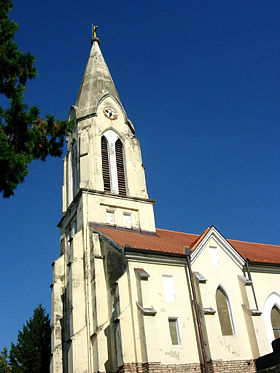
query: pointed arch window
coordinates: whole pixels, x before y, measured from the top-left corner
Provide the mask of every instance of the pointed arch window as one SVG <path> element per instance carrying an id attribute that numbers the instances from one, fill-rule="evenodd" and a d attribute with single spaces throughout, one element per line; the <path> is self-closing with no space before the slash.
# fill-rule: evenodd
<path id="1" fill-rule="evenodd" d="M 77 142 L 74 140 L 71 146 L 71 150 L 70 150 L 68 155 L 67 156 L 67 189 L 68 205 L 70 204 L 75 196 L 78 189 L 79 181 L 79 166 L 78 159 Z"/>
<path id="2" fill-rule="evenodd" d="M 280 309 L 275 305 L 274 305 L 271 311 L 271 322 L 275 339 L 280 338 Z"/>
<path id="3" fill-rule="evenodd" d="M 75 140 L 72 145 L 71 157 L 72 169 L 72 181 L 73 193 L 73 197 L 74 197 L 77 191 L 78 187 L 78 169 L 77 154 L 77 143 Z"/>
<path id="4" fill-rule="evenodd" d="M 118 184 L 119 194 L 122 195 L 126 195 L 126 191 L 125 174 L 124 168 L 123 153 L 123 147 L 122 143 L 119 138 L 115 144 L 116 163 L 117 167 L 117 174 Z"/>
<path id="5" fill-rule="evenodd" d="M 122 195 L 127 195 L 126 186 L 126 182 L 124 161 L 124 157 L 123 146 L 121 141 L 116 133 L 111 130 L 107 130 L 104 134 L 101 139 L 102 171 L 103 175 L 104 191 L 107 192 L 111 192 Z"/>
<path id="6" fill-rule="evenodd" d="M 107 140 L 104 135 L 103 137 L 102 135 L 101 142 L 102 162 L 102 170 L 103 176 L 104 190 L 105 192 L 109 192 L 111 191 L 110 174 L 109 164 L 108 149 L 108 145 Z"/>
<path id="7" fill-rule="evenodd" d="M 234 334 L 234 330 L 231 311 L 230 307 L 229 300 L 224 290 L 220 287 L 218 287 L 216 291 L 216 300 L 218 315 L 222 332 L 222 335 L 226 336 Z"/>

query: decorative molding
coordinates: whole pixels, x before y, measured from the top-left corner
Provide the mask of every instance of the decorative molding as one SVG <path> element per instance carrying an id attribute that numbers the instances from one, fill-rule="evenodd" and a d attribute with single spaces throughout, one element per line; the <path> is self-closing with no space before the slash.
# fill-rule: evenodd
<path id="1" fill-rule="evenodd" d="M 267 263 L 251 262 L 250 260 L 249 264 L 250 268 L 250 272 L 261 273 L 269 273 L 280 274 L 280 265 L 277 263 Z"/>
<path id="2" fill-rule="evenodd" d="M 136 249 L 125 247 L 125 254 L 127 258 L 130 262 L 137 262 L 141 261 L 141 263 L 147 263 L 162 264 L 174 266 L 180 266 L 185 267 L 186 263 L 186 258 L 184 257 L 186 256 L 167 253 L 163 253 L 161 252 L 157 253 L 154 251 L 152 252 L 148 250 L 138 249 L 139 248 Z"/>

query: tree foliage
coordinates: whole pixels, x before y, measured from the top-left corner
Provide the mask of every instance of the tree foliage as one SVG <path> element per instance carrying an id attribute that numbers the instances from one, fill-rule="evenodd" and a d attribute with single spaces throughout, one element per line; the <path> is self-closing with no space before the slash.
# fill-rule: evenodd
<path id="1" fill-rule="evenodd" d="M 19 26 L 14 21 L 9 19 L 9 12 L 14 4 L 8 0 L 0 0 L 0 93 L 2 97 L 5 96 L 9 103 L 8 108 L 0 107 L 0 192 L 2 192 L 4 197 L 8 197 L 14 194 L 14 191 L 18 184 L 22 182 L 28 173 L 28 164 L 33 160 L 38 159 L 44 161 L 48 155 L 53 156 L 61 156 L 65 135 L 70 132 L 73 126 L 72 122 L 56 120 L 53 115 L 48 115 L 44 118 L 40 118 L 40 110 L 35 106 L 29 107 L 23 103 L 25 89 L 27 81 L 37 76 L 37 71 L 33 65 L 35 60 L 34 56 L 30 53 L 25 53 L 19 50 L 17 45 L 14 40 L 14 36 Z"/>
<path id="2" fill-rule="evenodd" d="M 34 310 L 33 317 L 29 319 L 23 327 L 22 331 L 19 331 L 16 345 L 12 343 L 10 353 L 10 373 L 49 373 L 49 364 L 51 352 L 51 330 L 49 317 L 46 313 L 43 307 L 40 305 Z"/>
<path id="3" fill-rule="evenodd" d="M 0 372 L 3 373 L 10 373 L 11 371 L 8 362 L 8 352 L 6 347 L 4 347 L 2 351 L 0 353 Z"/>

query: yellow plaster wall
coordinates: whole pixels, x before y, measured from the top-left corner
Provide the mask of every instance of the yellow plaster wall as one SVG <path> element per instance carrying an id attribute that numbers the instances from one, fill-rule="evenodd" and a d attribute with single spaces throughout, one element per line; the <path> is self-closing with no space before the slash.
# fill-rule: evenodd
<path id="1" fill-rule="evenodd" d="M 207 279 L 206 284 L 200 284 L 200 288 L 203 305 L 203 307 L 211 307 L 217 311 L 216 299 L 216 289 L 221 285 L 228 296 L 230 303 L 232 312 L 234 329 L 234 335 L 230 336 L 223 336 L 221 330 L 220 324 L 217 312 L 213 315 L 205 315 L 205 319 L 208 337 L 211 356 L 212 360 L 220 359 L 225 360 L 239 360 L 252 358 L 252 354 L 242 304 L 242 298 L 239 284 L 238 275 L 243 273 L 241 269 L 229 256 L 216 239 L 210 238 L 201 252 L 192 265 L 192 270 L 199 272 Z M 214 266 L 212 262 L 210 251 L 211 246 L 217 248 L 220 263 L 219 266 Z"/>
<path id="2" fill-rule="evenodd" d="M 150 362 L 160 362 L 163 364 L 178 364 L 184 362 L 199 362 L 191 307 L 184 266 L 178 265 L 159 264 L 140 262 L 129 262 L 129 268 L 131 287 L 131 292 L 134 327 L 137 344 L 136 348 L 138 356 L 141 357 L 142 362 L 145 362 L 145 357 Z M 137 277 L 133 268 L 142 268 L 151 275 L 147 281 L 141 279 L 142 293 L 144 302 L 150 300 L 149 304 L 143 304 L 144 307 L 153 307 L 157 312 L 155 316 L 144 316 L 136 304 L 137 300 Z M 163 289 L 162 275 L 172 275 L 175 282 L 176 302 L 166 302 Z M 169 329 L 168 321 L 168 317 L 177 317 L 179 322 L 179 329 L 181 344 L 177 346 L 172 346 Z"/>
<path id="3" fill-rule="evenodd" d="M 272 293 L 276 293 L 280 296 L 280 275 L 279 270 L 277 271 L 271 269 L 271 273 L 266 273 L 262 270 L 259 272 L 251 271 L 251 274 L 256 294 L 257 301 L 260 311 L 262 311 L 262 314 L 259 319 L 256 319 L 257 338 L 260 351 L 260 355 L 263 355 L 272 352 L 272 348 L 270 342 L 265 323 L 265 316 L 264 312 L 265 304 L 267 299 Z"/>
<path id="4" fill-rule="evenodd" d="M 130 211 L 132 215 L 133 229 L 140 229 L 143 231 L 155 231 L 155 225 L 153 209 L 153 205 L 144 201 L 125 199 L 118 196 L 98 195 L 84 192 L 83 195 L 83 204 L 84 208 L 83 215 L 85 227 L 88 222 L 94 222 L 107 224 L 106 215 L 106 209 L 115 210 L 115 225 L 120 226 L 124 226 L 123 216 L 123 212 Z"/>

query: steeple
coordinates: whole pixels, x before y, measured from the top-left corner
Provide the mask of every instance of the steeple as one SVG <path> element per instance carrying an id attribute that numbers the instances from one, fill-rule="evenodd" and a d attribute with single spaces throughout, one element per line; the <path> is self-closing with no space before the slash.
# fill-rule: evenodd
<path id="1" fill-rule="evenodd" d="M 76 213 L 78 225 L 83 220 L 83 226 L 87 226 L 85 219 L 96 224 L 108 225 L 141 231 L 155 232 L 155 225 L 153 207 L 154 201 L 149 199 L 147 191 L 144 166 L 143 167 L 139 141 L 135 136 L 135 130 L 124 110 L 107 65 L 99 47 L 100 40 L 96 37 L 96 26 L 93 26 L 92 46 L 76 103 L 70 110 L 70 118 L 75 118 L 77 124 L 73 132 L 68 138 L 67 154 L 64 167 L 63 206 L 63 220 L 61 228 L 64 224 L 66 230 L 70 221 Z M 83 218 L 80 214 L 80 202 L 83 207 Z"/>
<path id="2" fill-rule="evenodd" d="M 98 104 L 105 95 L 111 95 L 120 105 L 120 99 L 110 73 L 99 46 L 100 39 L 96 37 L 96 30 L 97 26 L 93 26 L 93 36 L 91 40 L 92 45 L 87 65 L 84 74 L 78 95 L 75 106 L 77 107 L 76 117 L 79 118 L 96 114 Z"/>

